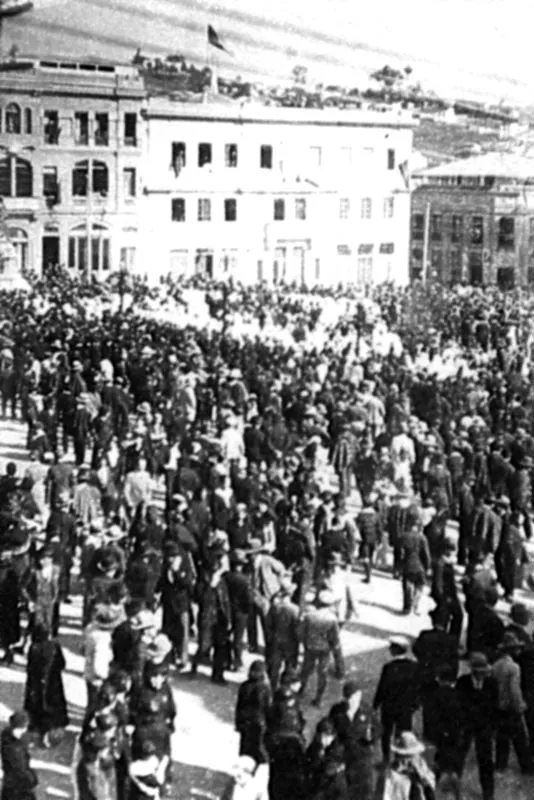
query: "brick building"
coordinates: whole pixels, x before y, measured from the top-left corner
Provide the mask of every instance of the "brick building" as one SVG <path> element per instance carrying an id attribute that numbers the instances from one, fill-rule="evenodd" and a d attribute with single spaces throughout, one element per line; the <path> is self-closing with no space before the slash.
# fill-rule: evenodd
<path id="1" fill-rule="evenodd" d="M 521 285 L 534 282 L 534 159 L 507 154 L 491 153 L 423 170 L 412 175 L 413 187 L 411 205 L 410 272 L 412 278 L 430 278 L 448 283 L 462 281 L 473 284 L 499 283 L 504 286 Z"/>

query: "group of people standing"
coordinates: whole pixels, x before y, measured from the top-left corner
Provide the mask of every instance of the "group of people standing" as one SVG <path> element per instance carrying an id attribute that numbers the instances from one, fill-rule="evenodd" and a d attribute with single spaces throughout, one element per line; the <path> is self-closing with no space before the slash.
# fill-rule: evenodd
<path id="1" fill-rule="evenodd" d="M 511 632 L 495 609 L 500 596 L 512 604 L 528 564 L 533 457 L 530 334 L 522 313 L 496 292 L 424 294 L 381 287 L 372 299 L 351 300 L 337 320 L 321 327 L 321 295 L 288 299 L 267 287 L 208 289 L 209 324 L 173 325 L 136 310 L 149 290 L 138 284 L 131 308 L 89 315 L 86 301 L 104 292 L 97 287 L 80 288 L 61 275 L 32 293 L 5 293 L 0 331 L 0 386 L 3 414 L 25 421 L 30 462 L 21 468 L 10 462 L 0 480 L 0 650 L 8 666 L 23 653 L 28 671 L 24 710 L 17 712 L 5 733 L 17 741 L 28 726 L 46 748 L 56 745 L 69 721 L 62 677 L 66 661 L 61 642 L 62 610 L 81 591 L 87 705 L 72 767 L 79 800 L 121 800 L 172 795 L 171 739 L 176 715 L 170 679 L 174 672 L 194 675 L 208 663 L 213 683 L 224 685 L 230 672 L 243 670 L 245 651 L 260 652 L 239 692 L 235 718 L 242 753 L 232 792 L 267 791 L 272 799 L 367 797 L 376 792 L 375 743 L 381 740 L 384 758 L 391 766 L 382 791 L 392 797 L 432 797 L 434 782 L 412 730 L 413 713 L 422 706 L 426 740 L 437 745 L 437 772 L 461 776 L 471 740 L 475 742 L 485 800 L 493 800 L 493 767 L 504 770 L 513 741 L 524 773 L 530 773 L 533 702 L 529 688 L 531 639 L 524 623 L 528 608 L 511 604 Z M 341 630 L 358 608 L 352 569 L 359 563 L 369 584 L 377 568 L 390 569 L 401 584 L 400 599 L 404 613 L 419 615 L 426 585 L 435 604 L 434 628 L 408 659 L 409 642 L 392 641 L 393 666 L 380 678 L 372 712 L 363 711 L 361 687 L 348 680 L 340 703 L 320 722 L 313 743 L 306 749 L 300 705 L 313 684 L 313 706 L 323 707 L 331 663 L 338 681 L 345 675 Z M 474 730 L 476 715 L 461 715 L 462 744 L 443 739 L 438 723 L 452 735 L 451 708 L 466 710 L 467 701 L 484 705 L 484 725 Z M 258 315 L 260 335 L 237 334 L 234 317 Z M 459 653 L 468 655 L 472 676 L 457 678 Z M 296 758 L 292 790 L 284 782 L 289 751 Z M 459 701 L 434 712 L 449 689 Z M 498 747 L 493 763 L 493 733 L 481 735 L 490 716 Z M 9 799 L 30 800 L 35 788 L 29 786 Z M 514 692 L 502 688 L 514 672 Z"/>

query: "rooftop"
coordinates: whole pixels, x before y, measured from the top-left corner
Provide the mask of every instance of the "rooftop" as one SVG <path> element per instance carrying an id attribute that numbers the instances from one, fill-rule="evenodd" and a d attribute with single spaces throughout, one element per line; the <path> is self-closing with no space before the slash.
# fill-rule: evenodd
<path id="1" fill-rule="evenodd" d="M 534 158 L 526 156 L 497 152 L 492 152 L 482 155 L 458 160 L 431 168 L 418 171 L 413 176 L 417 178 L 464 177 L 490 177 L 520 181 L 534 179 Z"/>
<path id="2" fill-rule="evenodd" d="M 317 125 L 412 128 L 417 124 L 412 114 L 396 110 L 380 112 L 371 111 L 303 108 L 289 108 L 265 105 L 260 102 L 237 100 L 231 100 L 227 97 L 213 97 L 207 102 L 185 102 L 181 100 L 174 100 L 168 97 L 156 96 L 149 98 L 146 113 L 149 118 L 155 118 L 172 120 L 179 119 L 183 120 L 190 119 L 212 121 L 246 122 L 290 124 L 313 124 Z"/>

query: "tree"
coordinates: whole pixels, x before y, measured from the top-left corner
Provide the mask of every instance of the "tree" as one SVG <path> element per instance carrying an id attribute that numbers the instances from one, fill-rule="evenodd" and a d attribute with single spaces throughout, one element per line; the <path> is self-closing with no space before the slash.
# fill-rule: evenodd
<path id="1" fill-rule="evenodd" d="M 134 65 L 138 65 L 142 66 L 145 63 L 146 59 L 142 54 L 141 52 L 141 48 L 139 47 L 136 52 L 132 59 L 132 64 Z"/>
<path id="2" fill-rule="evenodd" d="M 292 77 L 295 84 L 302 86 L 306 85 L 308 76 L 308 70 L 306 66 L 300 65 L 295 65 L 292 71 Z"/>

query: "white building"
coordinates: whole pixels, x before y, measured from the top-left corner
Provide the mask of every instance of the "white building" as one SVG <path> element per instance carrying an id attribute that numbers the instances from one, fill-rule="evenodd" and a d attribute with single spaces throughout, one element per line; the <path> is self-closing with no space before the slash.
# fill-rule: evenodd
<path id="1" fill-rule="evenodd" d="M 202 103 L 174 101 L 163 97 L 148 98 L 145 114 L 144 193 L 141 212 L 138 268 L 154 281 L 162 274 L 184 274 L 207 273 L 217 277 L 230 276 L 247 283 L 259 280 L 335 284 L 340 282 L 367 283 L 391 279 L 404 284 L 408 279 L 409 225 L 410 206 L 408 166 L 411 151 L 413 120 L 409 115 L 345 111 L 283 108 L 225 102 L 221 98 Z"/>

